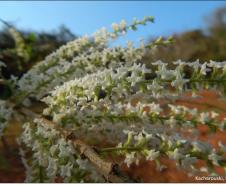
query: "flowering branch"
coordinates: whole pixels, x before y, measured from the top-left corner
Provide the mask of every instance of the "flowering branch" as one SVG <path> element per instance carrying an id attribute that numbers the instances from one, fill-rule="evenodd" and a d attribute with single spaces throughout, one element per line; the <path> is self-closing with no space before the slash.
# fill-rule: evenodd
<path id="1" fill-rule="evenodd" d="M 210 144 L 198 140 L 199 134 L 197 127 L 200 124 L 206 125 L 213 132 L 226 130 L 226 118 L 220 121 L 218 113 L 213 111 L 204 112 L 173 104 L 181 98 L 184 92 L 192 91 L 192 97 L 196 96 L 196 92 L 202 89 L 218 89 L 224 97 L 226 90 L 226 62 L 185 62 L 180 60 L 173 62 L 173 67 L 169 67 L 168 63 L 157 61 L 152 63 L 148 69 L 142 62 L 147 50 L 152 49 L 160 45 L 166 45 L 173 42 L 171 37 L 164 39 L 160 37 L 151 43 L 147 44 L 141 43 L 139 47 L 134 47 L 130 41 L 126 46 L 108 47 L 109 42 L 125 34 L 129 30 L 136 30 L 139 25 L 144 25 L 148 22 L 154 23 L 153 17 L 146 17 L 141 20 L 134 19 L 133 23 L 128 25 L 123 19 L 119 24 L 112 23 L 113 32 L 109 32 L 104 28 L 99 30 L 89 37 L 87 36 L 81 37 L 63 46 L 36 65 L 19 79 L 12 79 L 14 92 L 7 101 L 0 100 L 0 132 L 4 130 L 13 111 L 17 111 L 32 120 L 23 124 L 23 131 L 18 141 L 25 148 L 20 152 L 26 171 L 26 182 L 55 182 L 56 178 L 66 182 L 129 182 L 133 180 L 123 174 L 117 164 L 103 159 L 101 154 L 114 154 L 123 156 L 128 167 L 133 163 L 138 164 L 142 159 L 155 161 L 159 170 L 163 168 L 160 162 L 160 157 L 167 157 L 176 161 L 178 166 L 194 172 L 200 172 L 194 167 L 198 159 L 206 162 L 206 171 L 212 174 L 214 170 L 214 166 L 225 167 L 225 157 L 226 148 L 221 142 L 218 149 L 213 148 Z M 31 98 L 44 102 L 47 106 L 43 111 L 44 117 L 31 111 L 23 105 L 29 106 Z M 102 148 L 90 147 L 97 146 L 98 141 L 109 146 Z M 6 65 L 0 62 L 0 69 Z M 169 102 L 163 106 L 162 100 Z"/>
<path id="2" fill-rule="evenodd" d="M 94 164 L 99 170 L 103 175 L 108 182 L 112 182 L 116 183 L 123 182 L 133 182 L 135 181 L 131 179 L 122 173 L 119 168 L 117 164 L 110 162 L 102 160 L 96 151 L 99 151 L 85 144 L 85 143 L 78 139 L 76 139 L 76 136 L 71 132 L 65 129 L 62 129 L 52 122 L 46 119 L 35 113 L 24 107 L 20 107 L 19 106 L 18 111 L 24 115 L 32 119 L 39 119 L 39 121 L 45 124 L 49 125 L 54 126 L 54 128 L 58 130 L 65 139 L 68 140 L 72 141 L 72 143 L 76 150 L 79 150 L 81 155 L 90 160 L 90 162 Z"/>

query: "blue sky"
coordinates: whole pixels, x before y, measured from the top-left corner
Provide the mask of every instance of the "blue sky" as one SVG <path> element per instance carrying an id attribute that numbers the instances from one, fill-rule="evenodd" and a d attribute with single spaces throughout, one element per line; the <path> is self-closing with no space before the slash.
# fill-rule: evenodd
<path id="1" fill-rule="evenodd" d="M 61 2 L 57 1 L 53 2 L 49 1 L 31 2 L 16 1 L 6 2 L 0 1 L 0 18 L 5 19 L 3 20 L 14 22 L 16 27 L 41 31 L 49 31 L 56 30 L 59 25 L 64 24 L 75 33 L 80 35 L 85 34 L 90 34 L 102 26 L 109 27 L 112 22 L 119 22 L 122 18 L 129 22 L 132 21 L 133 17 L 141 18 L 146 15 L 151 15 L 155 17 L 155 24 L 142 28 L 141 27 L 137 33 L 129 33 L 127 38 L 136 41 L 141 37 L 146 38 L 150 36 L 165 35 L 170 35 L 176 32 L 180 32 L 186 30 L 200 28 L 204 28 L 205 24 L 204 17 L 208 15 L 217 8 L 226 5 L 226 2 L 220 1 L 143 1 L 126 1 L 122 2 L 116 1 L 89 1 L 85 2 L 73 1 L 67 1 Z"/>

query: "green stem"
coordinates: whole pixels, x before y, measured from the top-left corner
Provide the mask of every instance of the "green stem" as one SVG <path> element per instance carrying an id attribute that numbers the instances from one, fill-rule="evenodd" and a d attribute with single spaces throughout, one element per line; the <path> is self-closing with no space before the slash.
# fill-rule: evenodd
<path id="1" fill-rule="evenodd" d="M 43 183 L 44 182 L 43 175 L 43 169 L 40 165 L 39 167 L 39 179 L 40 183 Z"/>
<path id="2" fill-rule="evenodd" d="M 142 149 L 139 147 L 111 147 L 107 148 L 99 149 L 98 152 L 102 153 L 115 152 L 124 150 L 131 151 L 138 151 Z"/>
<path id="3" fill-rule="evenodd" d="M 190 81 L 187 81 L 191 83 L 194 82 L 226 82 L 226 79 L 197 79 L 191 80 L 187 79 Z M 169 83 L 173 81 L 173 79 L 167 80 L 162 79 L 158 79 L 160 82 L 165 83 Z M 147 83 L 151 82 L 155 79 L 156 79 L 155 77 L 154 79 L 148 80 L 146 80 L 140 83 Z"/>

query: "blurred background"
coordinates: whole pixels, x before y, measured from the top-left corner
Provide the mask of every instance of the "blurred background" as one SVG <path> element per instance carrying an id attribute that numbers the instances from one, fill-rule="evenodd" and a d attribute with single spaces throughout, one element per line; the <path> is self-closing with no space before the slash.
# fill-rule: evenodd
<path id="1" fill-rule="evenodd" d="M 199 58 L 202 62 L 211 60 L 222 61 L 226 61 L 226 2 L 222 1 L 135 1 L 126 1 L 122 2 L 116 1 L 101 1 L 97 2 L 93 1 L 82 2 L 76 1 L 34 1 L 30 2 L 22 1 L 0 1 L 0 61 L 4 62 L 8 67 L 3 69 L 3 74 L 4 78 L 9 78 L 14 75 L 19 77 L 36 63 L 42 60 L 47 55 L 55 50 L 67 42 L 85 34 L 90 35 L 98 29 L 104 26 L 110 29 L 112 22 L 120 22 L 123 18 L 129 23 L 135 17 L 139 19 L 149 15 L 155 17 L 155 23 L 141 28 L 136 32 L 129 32 L 128 35 L 118 40 L 114 44 L 120 44 L 124 45 L 126 40 L 130 40 L 137 44 L 141 38 L 145 38 L 145 42 L 150 42 L 160 36 L 167 37 L 173 35 L 175 42 L 166 47 L 160 47 L 154 52 L 147 52 L 144 61 L 147 64 L 153 61 L 160 59 L 168 62 L 180 59 L 187 61 L 193 61 Z M 19 157 L 16 147 L 15 138 L 20 131 L 20 127 L 16 123 L 16 126 L 9 128 L 7 142 L 3 140 L 0 143 L 0 182 L 23 182 L 24 176 L 24 170 Z M 185 178 L 180 181 L 188 182 L 187 178 L 179 175 L 174 178 L 174 182 L 178 182 L 180 178 Z M 6 90 L 0 85 L 0 94 Z M 170 172 L 168 181 L 174 177 Z M 159 181 L 164 177 L 159 176 Z M 10 147 L 4 147 L 10 144 Z"/>

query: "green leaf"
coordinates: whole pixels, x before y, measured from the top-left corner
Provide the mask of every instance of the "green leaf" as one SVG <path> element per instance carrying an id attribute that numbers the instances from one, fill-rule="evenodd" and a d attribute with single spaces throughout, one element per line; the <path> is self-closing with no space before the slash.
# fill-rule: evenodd
<path id="1" fill-rule="evenodd" d="M 155 42 L 156 44 L 160 44 L 162 42 L 163 38 L 161 35 Z"/>
<path id="2" fill-rule="evenodd" d="M 153 23 L 154 23 L 155 20 L 153 16 L 149 16 L 149 19 L 148 20 Z"/>
<path id="3" fill-rule="evenodd" d="M 35 42 L 37 38 L 35 34 L 36 33 L 30 33 L 27 37 L 28 40 L 32 42 Z"/>

